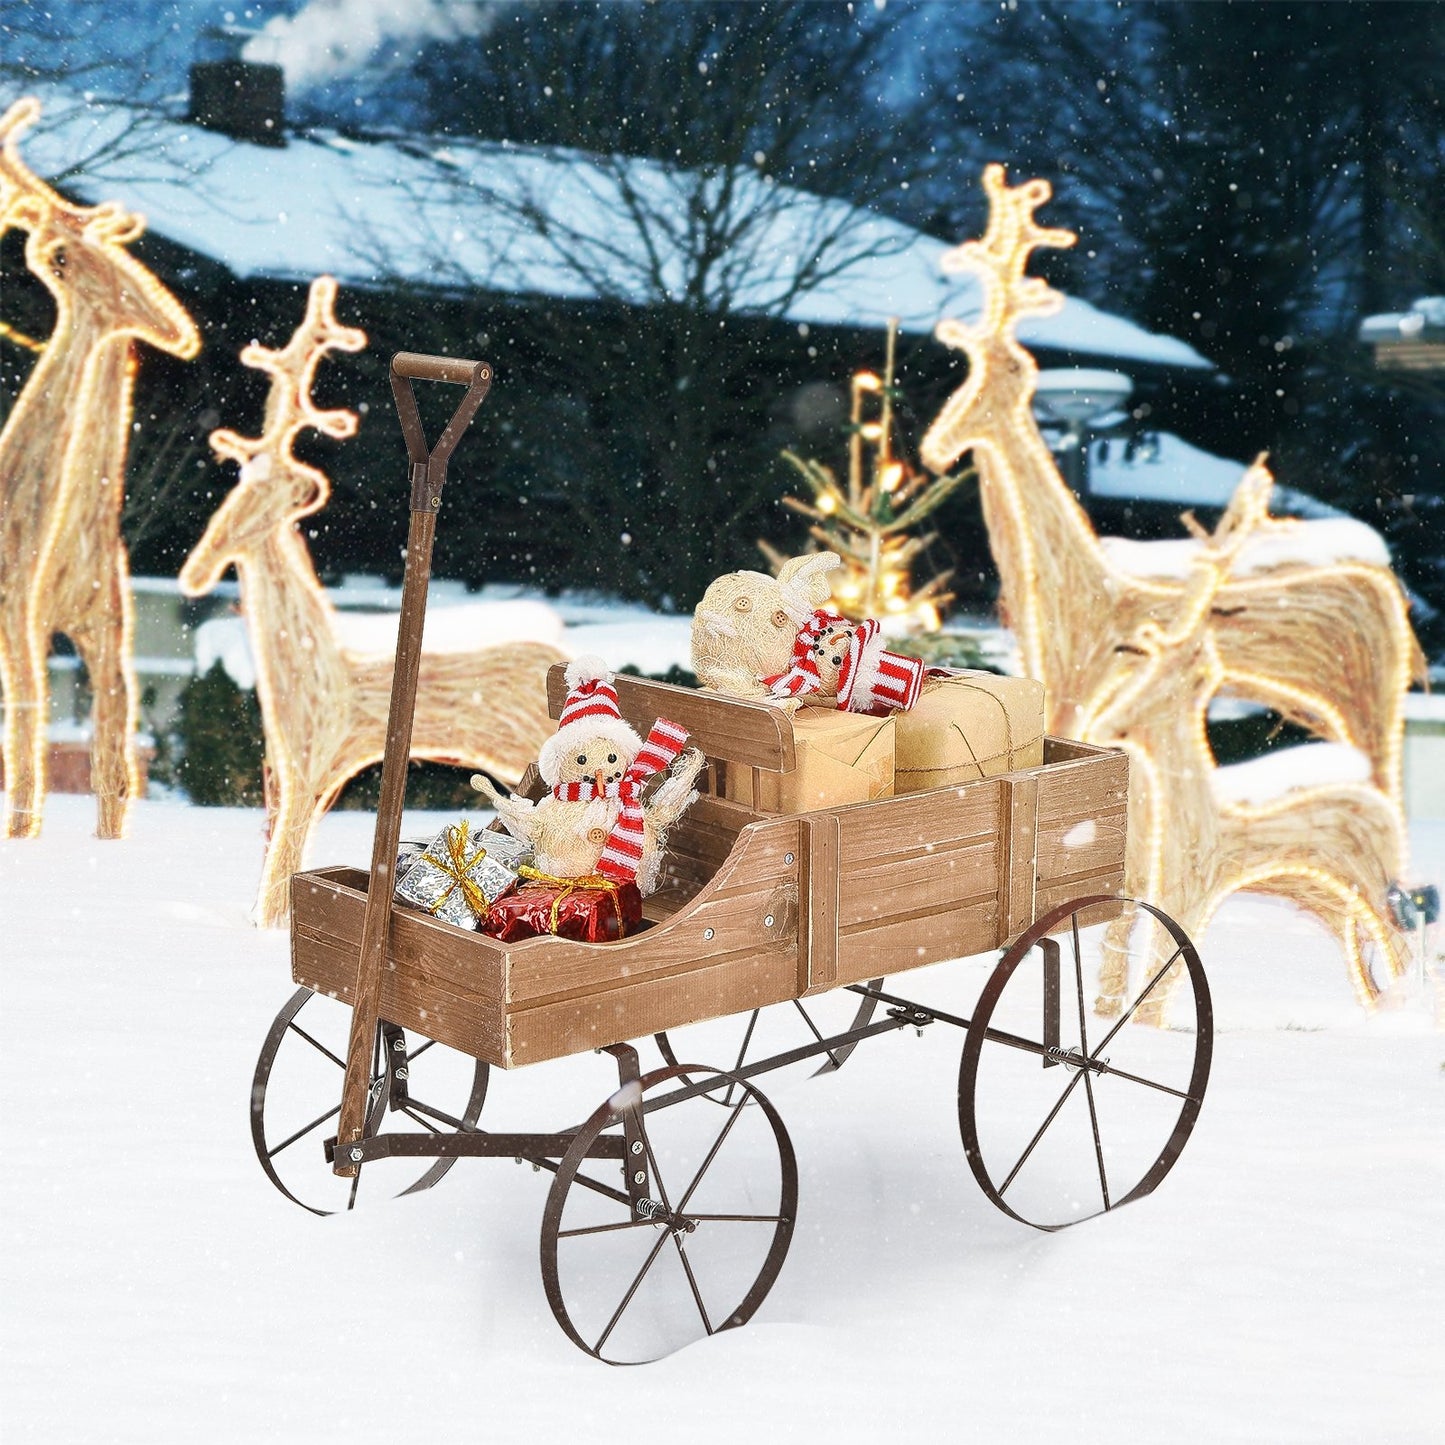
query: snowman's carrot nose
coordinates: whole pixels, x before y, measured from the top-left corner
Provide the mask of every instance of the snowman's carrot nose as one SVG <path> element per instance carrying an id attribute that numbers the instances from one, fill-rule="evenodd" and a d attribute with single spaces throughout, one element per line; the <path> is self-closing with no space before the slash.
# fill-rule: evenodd
<path id="1" fill-rule="evenodd" d="M 599 767 L 595 772 L 594 777 L 595 785 L 599 792 L 605 787 L 604 778 L 604 770 Z"/>

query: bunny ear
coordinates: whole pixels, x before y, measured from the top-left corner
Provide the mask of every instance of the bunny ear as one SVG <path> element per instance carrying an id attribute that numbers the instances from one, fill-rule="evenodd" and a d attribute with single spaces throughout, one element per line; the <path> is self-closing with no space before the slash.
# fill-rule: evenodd
<path id="1" fill-rule="evenodd" d="M 840 557 L 834 551 L 806 554 L 786 560 L 779 570 L 778 576 L 785 598 L 785 604 L 802 619 L 816 606 L 827 599 L 831 591 L 827 575 L 842 565 Z"/>

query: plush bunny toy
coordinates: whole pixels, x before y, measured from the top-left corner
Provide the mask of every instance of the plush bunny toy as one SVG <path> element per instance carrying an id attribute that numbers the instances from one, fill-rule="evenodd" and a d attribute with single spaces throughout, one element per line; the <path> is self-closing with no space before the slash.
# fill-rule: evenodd
<path id="1" fill-rule="evenodd" d="M 800 632 L 831 595 L 829 576 L 842 562 L 836 553 L 822 552 L 787 559 L 776 578 L 758 572 L 739 571 L 722 576 L 709 585 L 694 614 L 691 638 L 693 668 L 701 684 L 733 696 L 764 699 L 775 695 L 764 680 L 788 673 Z"/>
<path id="2" fill-rule="evenodd" d="M 697 749 L 683 750 L 687 731 L 663 718 L 655 724 L 645 743 L 620 716 L 612 674 L 597 657 L 577 658 L 565 671 L 569 692 L 556 733 L 542 745 L 537 768 L 551 791 L 537 802 L 499 794 L 483 775 L 472 776 L 472 786 L 489 798 L 509 832 L 533 845 L 537 870 L 557 877 L 577 878 L 600 875 L 616 882 L 634 881 L 643 897 L 654 891 L 659 880 L 666 830 L 698 796 L 693 785 L 706 760 Z M 677 767 L 644 802 L 643 790 L 653 776 L 670 768 L 676 759 Z"/>

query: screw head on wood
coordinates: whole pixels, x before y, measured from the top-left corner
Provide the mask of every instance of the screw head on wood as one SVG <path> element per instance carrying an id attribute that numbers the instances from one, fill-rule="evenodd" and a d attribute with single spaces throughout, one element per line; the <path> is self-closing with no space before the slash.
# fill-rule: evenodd
<path id="1" fill-rule="evenodd" d="M 704 930 L 703 937 L 704 941 L 711 941 L 715 935 L 713 928 L 707 928 Z"/>
<path id="2" fill-rule="evenodd" d="M 767 928 L 773 928 L 775 920 L 774 915 L 770 914 L 765 916 L 764 925 Z"/>
<path id="3" fill-rule="evenodd" d="M 795 855 L 790 852 L 785 854 L 785 858 L 784 859 L 785 865 L 791 865 L 795 860 Z"/>

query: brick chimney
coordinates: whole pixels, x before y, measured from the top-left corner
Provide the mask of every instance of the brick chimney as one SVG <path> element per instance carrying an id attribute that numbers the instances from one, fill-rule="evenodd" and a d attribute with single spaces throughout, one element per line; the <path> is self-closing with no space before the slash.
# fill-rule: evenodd
<path id="1" fill-rule="evenodd" d="M 284 129 L 284 75 L 281 65 L 244 60 L 243 50 L 252 33 L 230 28 L 214 27 L 202 32 L 197 48 L 197 58 L 190 68 L 189 121 L 245 142 L 280 147 L 286 144 Z"/>

